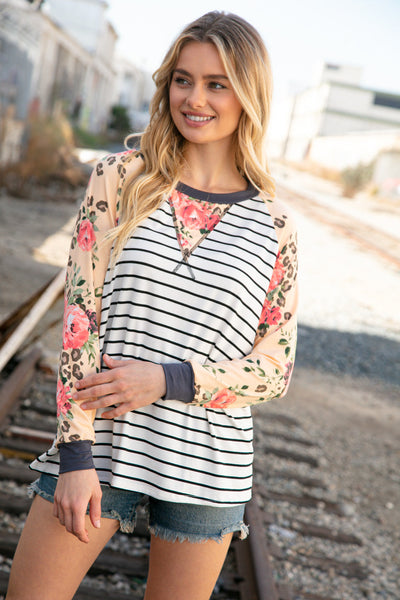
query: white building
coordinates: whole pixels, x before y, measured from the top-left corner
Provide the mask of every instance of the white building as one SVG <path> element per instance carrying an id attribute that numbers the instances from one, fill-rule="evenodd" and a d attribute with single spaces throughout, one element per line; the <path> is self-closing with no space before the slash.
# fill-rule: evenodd
<path id="1" fill-rule="evenodd" d="M 143 129 L 148 122 L 148 106 L 154 90 L 154 86 L 151 75 L 129 60 L 114 56 L 116 37 L 115 28 L 106 20 L 106 11 L 109 4 L 104 0 L 47 0 L 44 9 L 47 14 L 74 38 L 106 68 L 112 70 L 115 75 L 113 82 L 108 84 L 108 91 L 111 95 L 111 102 L 126 107 L 134 130 Z M 97 97 L 100 103 L 102 97 Z"/>
<path id="2" fill-rule="evenodd" d="M 74 64 L 70 51 L 67 61 L 69 66 L 64 63 L 56 66 L 57 74 L 64 73 L 59 79 L 63 84 L 63 95 L 67 94 L 74 80 L 78 85 L 79 93 L 74 92 L 74 97 L 68 108 L 69 114 L 73 114 L 77 123 L 85 129 L 95 132 L 102 130 L 107 124 L 110 108 L 113 102 L 116 79 L 116 72 L 114 66 L 115 45 L 118 37 L 116 31 L 106 17 L 107 2 L 103 0 L 46 0 L 43 10 L 49 21 L 65 33 L 80 49 L 86 53 L 88 60 L 84 66 Z"/>
<path id="3" fill-rule="evenodd" d="M 357 133 L 376 131 L 383 133 L 388 130 L 400 130 L 400 95 L 391 94 L 361 87 L 360 82 L 362 74 L 362 69 L 358 67 L 324 64 L 319 69 L 317 85 L 297 94 L 294 99 L 289 127 L 282 154 L 285 159 L 296 162 L 309 158 L 316 159 L 315 150 L 312 154 L 312 147 L 315 141 L 328 136 L 339 136 Z"/>
<path id="4" fill-rule="evenodd" d="M 75 39 L 79 42 L 82 47 L 92 54 L 98 55 L 108 66 L 112 66 L 114 54 L 114 48 L 117 36 L 115 31 L 111 24 L 107 21 L 106 14 L 108 3 L 104 0 L 46 0 L 43 10 L 53 21 L 57 23 Z"/>
<path id="5" fill-rule="evenodd" d="M 141 69 L 135 64 L 124 58 L 117 58 L 115 62 L 115 66 L 117 74 L 114 103 L 126 107 L 130 119 L 132 130 L 136 132 L 142 131 L 148 123 L 149 116 L 148 107 L 154 92 L 155 86 L 150 73 Z"/>
<path id="6" fill-rule="evenodd" d="M 61 105 L 66 114 L 74 117 L 77 124 L 93 132 L 99 132 L 106 126 L 114 96 L 116 74 L 112 62 L 117 35 L 112 27 L 104 18 L 105 3 L 101 0 L 62 0 L 69 7 L 71 13 L 78 14 L 81 7 L 89 4 L 98 17 L 97 27 L 89 38 L 90 45 L 85 45 L 69 31 L 66 22 L 60 23 L 47 12 L 40 10 L 40 2 L 30 3 L 25 0 L 2 0 L 0 4 L 0 163 L 18 160 L 25 124 L 29 114 L 50 115 Z M 71 10 L 71 3 L 75 3 L 75 11 Z"/>

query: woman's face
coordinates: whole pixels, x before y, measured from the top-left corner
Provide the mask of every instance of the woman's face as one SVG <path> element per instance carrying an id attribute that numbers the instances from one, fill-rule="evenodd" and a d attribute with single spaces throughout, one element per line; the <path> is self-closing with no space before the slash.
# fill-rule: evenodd
<path id="1" fill-rule="evenodd" d="M 196 144 L 207 144 L 229 139 L 237 129 L 242 109 L 230 83 L 216 47 L 212 43 L 192 41 L 186 44 L 181 51 L 171 81 L 169 93 L 171 116 L 178 130 L 187 141 Z"/>

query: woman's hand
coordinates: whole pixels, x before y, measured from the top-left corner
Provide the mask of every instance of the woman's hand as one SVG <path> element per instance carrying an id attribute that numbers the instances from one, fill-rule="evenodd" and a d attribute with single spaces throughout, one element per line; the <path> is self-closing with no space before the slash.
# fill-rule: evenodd
<path id="1" fill-rule="evenodd" d="M 88 505 L 90 503 L 89 513 L 91 522 L 94 527 L 100 528 L 101 506 L 101 499 L 102 493 L 98 477 L 95 469 L 73 471 L 61 474 L 59 476 L 54 496 L 54 501 L 53 514 L 67 530 L 78 538 L 81 542 L 88 543 L 89 541 L 88 531 L 85 527 L 85 516 Z"/>
<path id="2" fill-rule="evenodd" d="M 110 370 L 87 376 L 75 384 L 79 391 L 73 395 L 73 399 L 78 402 L 82 401 L 81 409 L 88 410 L 118 405 L 114 408 L 102 413 L 101 417 L 111 419 L 136 409 L 153 403 L 160 399 L 166 392 L 166 387 L 164 371 L 161 365 L 149 362 L 134 360 L 115 360 L 104 354 L 104 362 Z"/>

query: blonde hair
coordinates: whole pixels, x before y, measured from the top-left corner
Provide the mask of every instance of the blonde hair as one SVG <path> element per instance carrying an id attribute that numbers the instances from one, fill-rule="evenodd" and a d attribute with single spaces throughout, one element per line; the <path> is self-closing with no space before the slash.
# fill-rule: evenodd
<path id="1" fill-rule="evenodd" d="M 137 226 L 160 206 L 178 182 L 184 159 L 185 140 L 176 127 L 171 117 L 169 105 L 169 91 L 172 75 L 183 46 L 192 41 L 213 43 L 217 49 L 234 91 L 243 109 L 234 138 L 235 159 L 238 171 L 258 189 L 264 198 L 273 198 L 275 194 L 275 185 L 268 168 L 264 150 L 265 137 L 270 115 L 272 88 L 272 78 L 269 56 L 261 37 L 254 27 L 240 17 L 233 14 L 215 11 L 204 15 L 187 26 L 177 38 L 167 53 L 160 67 L 153 75 L 156 88 L 150 107 L 150 122 L 141 137 L 140 152 L 133 152 L 129 160 L 141 156 L 143 161 L 132 177 L 124 183 L 120 203 L 119 226 L 112 231 L 110 237 L 115 240 L 114 261 L 118 257 L 127 241 Z"/>

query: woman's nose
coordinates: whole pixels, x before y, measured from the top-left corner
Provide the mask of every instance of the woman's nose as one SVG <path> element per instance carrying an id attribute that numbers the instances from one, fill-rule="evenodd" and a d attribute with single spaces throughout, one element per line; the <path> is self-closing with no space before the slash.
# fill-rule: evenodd
<path id="1" fill-rule="evenodd" d="M 206 97 L 206 93 L 202 85 L 193 85 L 188 96 L 187 100 L 188 104 L 194 108 L 197 107 L 203 107 L 207 102 Z"/>

